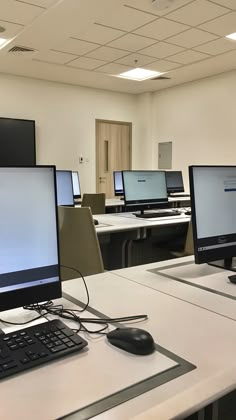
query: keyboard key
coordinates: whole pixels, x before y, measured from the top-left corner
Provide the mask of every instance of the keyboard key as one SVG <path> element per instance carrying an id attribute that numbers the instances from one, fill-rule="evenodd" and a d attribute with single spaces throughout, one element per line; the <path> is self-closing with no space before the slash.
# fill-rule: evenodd
<path id="1" fill-rule="evenodd" d="M 75 346 L 75 342 L 74 344 L 72 341 L 68 341 L 70 342 L 66 343 L 66 346 L 70 348 Z"/>
<path id="2" fill-rule="evenodd" d="M 30 359 L 26 357 L 22 359 L 19 361 L 23 364 L 29 363 L 30 361 Z"/>
<path id="3" fill-rule="evenodd" d="M 74 334 L 72 330 L 66 330 L 62 332 L 64 333 L 63 334 L 68 337 L 75 335 Z"/>
<path id="4" fill-rule="evenodd" d="M 11 369 L 17 366 L 17 363 L 15 361 L 11 361 L 11 362 L 6 363 L 3 365 L 2 366 L 3 369 L 6 370 Z"/>
<path id="5" fill-rule="evenodd" d="M 76 344 L 80 344 L 82 341 L 80 337 L 78 336 L 74 336 L 76 337 L 72 337 L 71 340 Z"/>
<path id="6" fill-rule="evenodd" d="M 44 357 L 48 356 L 48 353 L 47 353 L 43 351 L 39 353 L 39 357 Z"/>
<path id="7" fill-rule="evenodd" d="M 67 348 L 65 344 L 62 344 L 62 345 L 51 348 L 50 351 L 53 353 L 59 352 L 66 349 Z"/>

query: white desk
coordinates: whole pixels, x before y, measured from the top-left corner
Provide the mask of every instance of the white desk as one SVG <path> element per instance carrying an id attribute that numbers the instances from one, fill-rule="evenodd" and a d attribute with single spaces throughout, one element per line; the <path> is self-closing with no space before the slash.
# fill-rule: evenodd
<path id="1" fill-rule="evenodd" d="M 121 277 L 115 273 L 106 273 L 88 278 L 88 284 L 91 295 L 91 305 L 99 311 L 111 316 L 117 316 L 141 313 L 148 313 L 150 318 L 147 322 L 138 325 L 151 332 L 157 342 L 162 346 L 197 365 L 197 369 L 148 392 L 137 398 L 123 404 L 98 417 L 102 419 L 127 419 L 137 415 L 141 419 L 147 419 L 149 415 L 156 419 L 182 418 L 208 404 L 236 387 L 236 367 L 234 347 L 236 343 L 236 325 L 234 321 L 174 297 L 126 279 L 126 274 L 133 269 L 120 270 Z M 72 281 L 63 285 L 66 292 L 81 300 L 82 289 Z M 150 405 L 151 411 L 146 412 Z"/>
<path id="2" fill-rule="evenodd" d="M 142 263 L 150 262 L 155 260 L 167 258 L 167 250 L 158 249 L 158 244 L 165 244 L 171 240 L 176 240 L 184 242 L 190 217 L 185 215 L 184 212 L 179 216 L 164 217 L 153 219 L 145 219 L 139 218 L 130 213 L 122 213 L 98 215 L 95 216 L 99 223 L 96 227 L 96 229 L 101 247 L 106 268 L 111 270 L 117 268 L 125 267 L 137 264 L 139 259 Z"/>
<path id="3" fill-rule="evenodd" d="M 125 270 L 125 277 L 136 283 L 139 283 L 165 294 L 172 296 L 221 315 L 236 321 L 236 285 L 231 283 L 228 279 L 228 275 L 233 274 L 231 272 L 210 266 L 207 264 L 198 265 L 194 264 L 194 258 L 191 256 L 182 258 L 139 266 L 129 268 Z M 117 270 L 113 272 L 120 276 L 124 276 L 124 270 Z"/>
<path id="4" fill-rule="evenodd" d="M 235 357 L 236 335 L 236 322 L 229 319 L 179 299 L 126 279 L 129 269 L 123 269 L 118 277 L 117 273 L 108 272 L 86 278 L 90 294 L 90 305 L 95 310 L 112 317 L 143 313 L 148 313 L 149 319 L 141 324 L 133 324 L 150 331 L 157 343 L 164 348 L 196 365 L 197 368 L 168 382 L 95 416 L 97 420 L 117 420 L 130 419 L 136 416 L 141 420 L 149 418 L 165 420 L 172 418 L 182 418 L 200 409 L 236 387 L 236 366 Z M 71 419 L 83 419 L 94 413 L 92 405 L 84 411 L 80 411 L 90 400 L 95 402 L 104 396 L 104 390 L 114 390 L 114 385 L 119 386 L 137 381 L 140 372 L 144 370 L 150 374 L 153 370 L 153 357 L 138 357 L 109 345 L 104 336 L 97 339 L 84 336 L 89 342 L 89 349 L 77 355 L 73 355 L 0 382 L 1 404 L 1 417 L 5 420 L 46 420 L 58 418 L 75 412 Z M 62 283 L 64 291 L 75 299 L 84 300 L 84 288 L 80 278 Z M 72 303 L 65 302 L 66 306 L 73 307 Z M 2 318 L 7 316 L 3 313 Z"/>

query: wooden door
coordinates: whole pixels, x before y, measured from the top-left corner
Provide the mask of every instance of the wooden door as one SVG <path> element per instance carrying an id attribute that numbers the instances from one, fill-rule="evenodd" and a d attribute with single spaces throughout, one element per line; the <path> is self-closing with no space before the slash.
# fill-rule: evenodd
<path id="1" fill-rule="evenodd" d="M 96 123 L 96 192 L 106 192 L 106 198 L 110 198 L 114 197 L 113 171 L 131 169 L 131 133 L 132 127 L 131 123 L 126 123 L 97 120 Z"/>

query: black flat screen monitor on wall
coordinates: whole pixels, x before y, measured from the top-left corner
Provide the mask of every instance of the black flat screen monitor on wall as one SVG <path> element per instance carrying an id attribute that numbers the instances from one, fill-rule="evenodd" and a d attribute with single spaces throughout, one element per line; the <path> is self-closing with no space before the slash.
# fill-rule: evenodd
<path id="1" fill-rule="evenodd" d="M 0 167 L 1 198 L 0 215 L 1 224 L 0 247 L 0 311 L 61 297 L 61 284 L 59 270 L 58 231 L 55 167 Z"/>
<path id="2" fill-rule="evenodd" d="M 33 120 L 16 119 L 0 117 L 0 166 L 36 166 L 36 157 L 35 134 L 35 121 Z"/>
<path id="3" fill-rule="evenodd" d="M 236 166 L 189 166 L 190 187 L 192 210 L 193 236 L 195 260 L 196 264 L 207 263 L 211 263 L 212 265 L 235 271 L 236 267 L 236 263 L 233 257 L 236 257 Z"/>
<path id="4" fill-rule="evenodd" d="M 114 188 L 114 192 L 115 196 L 122 196 L 124 195 L 123 186 L 122 171 L 113 171 Z"/>
<path id="5" fill-rule="evenodd" d="M 59 207 L 59 205 L 66 206 L 74 206 L 73 186 L 72 181 L 72 171 L 68 170 L 56 170 L 56 175 L 57 195 L 57 201 Z"/>
<path id="6" fill-rule="evenodd" d="M 184 187 L 182 173 L 181 171 L 166 171 L 166 178 L 167 190 L 168 194 L 175 193 L 179 193 L 184 192 Z"/>
<path id="7" fill-rule="evenodd" d="M 124 196 L 125 206 L 128 208 L 133 208 L 141 210 L 141 215 L 145 209 L 157 208 L 163 205 L 168 205 L 168 198 L 166 184 L 166 180 L 165 171 L 142 171 L 134 170 L 132 171 L 122 171 L 123 178 Z"/>
<path id="8" fill-rule="evenodd" d="M 81 193 L 80 184 L 79 175 L 77 171 L 72 171 L 72 178 L 73 192 L 74 198 L 79 199 L 77 198 L 81 198 Z"/>

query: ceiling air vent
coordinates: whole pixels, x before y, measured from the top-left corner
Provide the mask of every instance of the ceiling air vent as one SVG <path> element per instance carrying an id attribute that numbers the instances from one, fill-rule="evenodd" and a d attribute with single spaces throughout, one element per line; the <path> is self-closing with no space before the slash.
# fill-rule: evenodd
<path id="1" fill-rule="evenodd" d="M 150 79 L 153 80 L 167 80 L 172 79 L 170 77 L 162 76 L 157 76 L 157 77 Z"/>
<path id="2" fill-rule="evenodd" d="M 28 53 L 26 54 L 31 53 L 35 53 L 35 50 L 32 48 L 25 47 L 21 46 L 15 46 L 13 47 L 7 52 L 16 54 L 21 53 L 19 54 Z"/>

